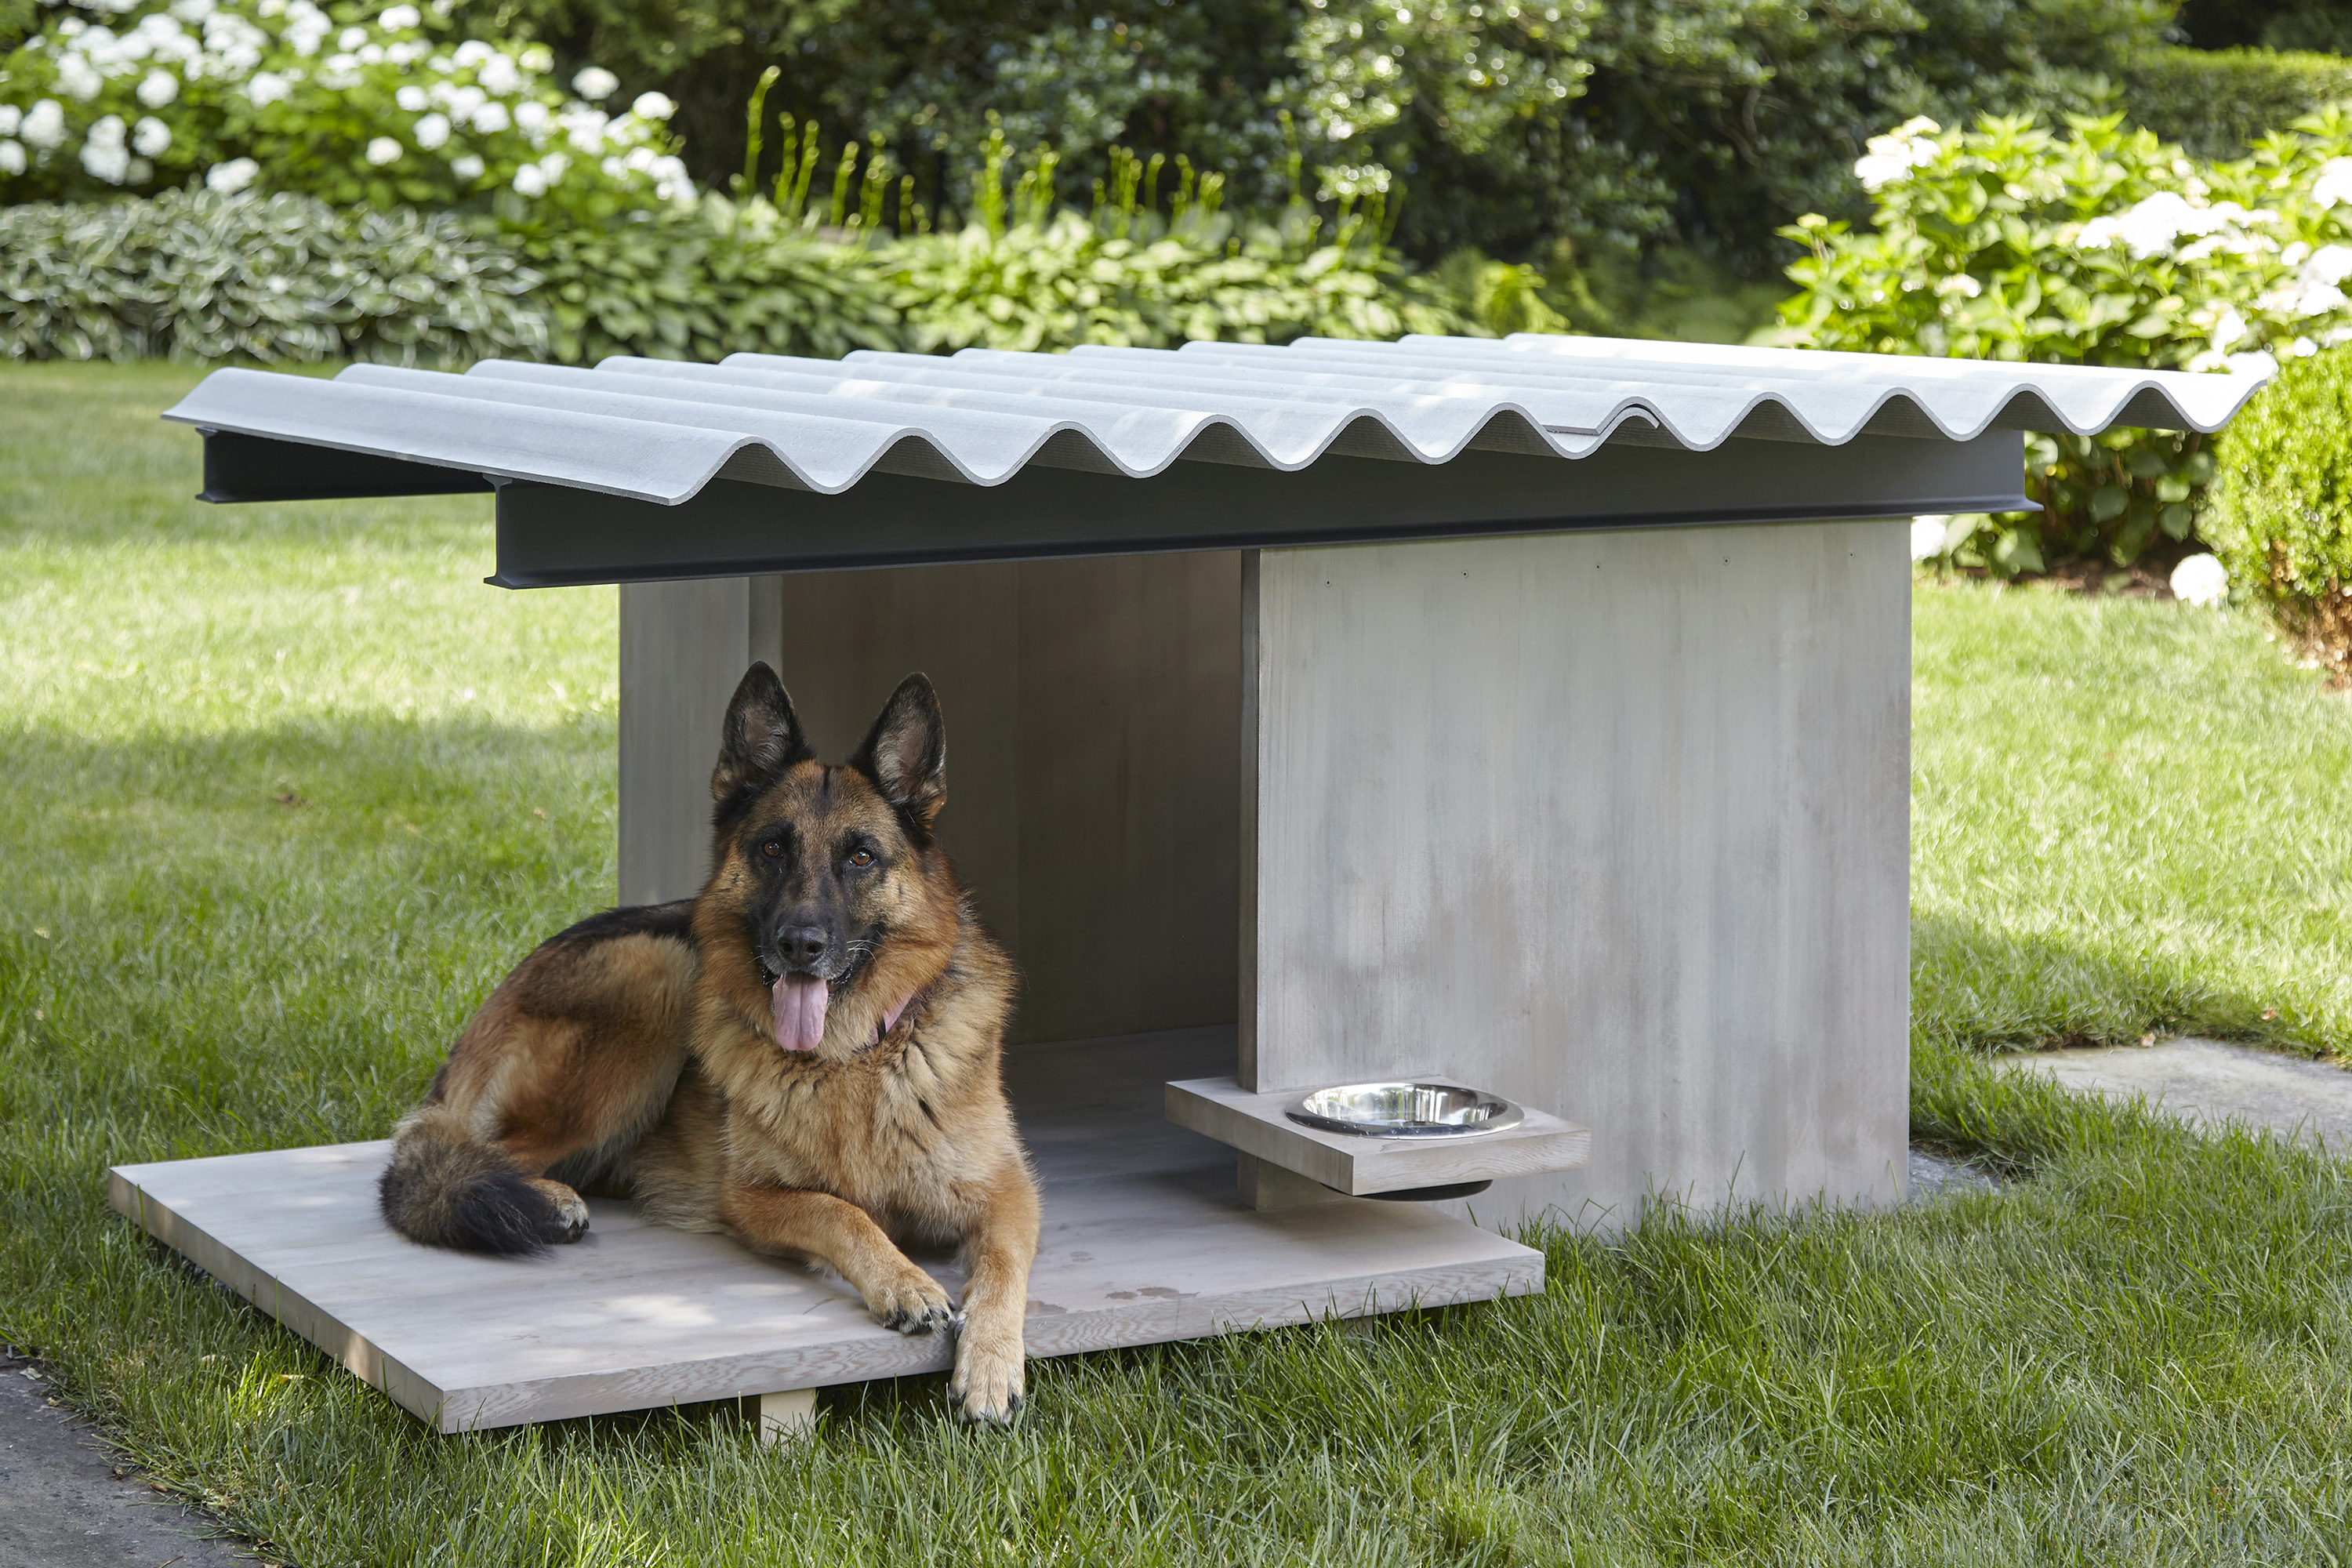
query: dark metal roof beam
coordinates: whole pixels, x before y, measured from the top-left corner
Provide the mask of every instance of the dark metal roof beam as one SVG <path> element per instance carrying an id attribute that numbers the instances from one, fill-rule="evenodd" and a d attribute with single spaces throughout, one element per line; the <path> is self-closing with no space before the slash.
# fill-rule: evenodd
<path id="1" fill-rule="evenodd" d="M 831 496 L 719 479 L 674 507 L 551 484 L 512 480 L 498 488 L 498 585 L 523 588 L 866 567 L 1611 529 L 2039 510 L 2021 494 L 2022 436 L 2004 429 L 1951 444 L 1868 435 L 1834 447 L 1738 439 L 1706 452 L 1611 444 L 1579 460 L 1475 450 L 1433 466 L 1329 456 L 1300 473 L 1181 462 L 1148 479 L 1032 466 L 989 488 L 872 472 L 849 491 Z"/>

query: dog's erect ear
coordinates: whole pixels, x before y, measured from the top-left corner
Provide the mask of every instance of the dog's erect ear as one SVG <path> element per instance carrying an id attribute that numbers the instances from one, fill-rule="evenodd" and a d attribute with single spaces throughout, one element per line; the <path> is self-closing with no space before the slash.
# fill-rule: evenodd
<path id="1" fill-rule="evenodd" d="M 945 800 L 944 765 L 945 754 L 943 715 L 935 691 L 924 674 L 909 675 L 891 696 L 850 764 L 873 780 L 887 801 L 906 811 L 927 830 Z"/>
<path id="2" fill-rule="evenodd" d="M 768 786 L 792 767 L 814 756 L 789 697 L 774 670 L 764 662 L 757 662 L 746 672 L 730 700 L 723 721 L 720 754 L 711 778 L 711 794 L 723 818 L 732 806 Z"/>

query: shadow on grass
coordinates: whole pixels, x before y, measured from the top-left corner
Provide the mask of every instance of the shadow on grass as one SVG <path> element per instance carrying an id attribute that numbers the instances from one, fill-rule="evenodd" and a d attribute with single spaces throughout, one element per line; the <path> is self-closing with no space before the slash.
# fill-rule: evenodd
<path id="1" fill-rule="evenodd" d="M 2309 1057 L 2329 1051 L 2328 1041 L 2278 1011 L 2273 998 L 2215 982 L 2214 969 L 2134 939 L 2143 934 L 2127 928 L 2106 939 L 2058 937 L 1964 918 L 1915 915 L 1912 921 L 1912 1010 L 1915 1038 L 1978 1052 L 2129 1044 L 2187 1035 L 2252 1044 Z"/>

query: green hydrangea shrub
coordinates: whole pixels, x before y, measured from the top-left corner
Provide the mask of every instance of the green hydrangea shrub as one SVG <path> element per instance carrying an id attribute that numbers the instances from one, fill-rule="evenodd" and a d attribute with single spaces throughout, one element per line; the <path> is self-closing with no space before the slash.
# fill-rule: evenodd
<path id="1" fill-rule="evenodd" d="M 2063 136 L 2016 118 L 1949 132 L 1919 119 L 1872 141 L 1854 170 L 1876 204 L 1873 233 L 1810 215 L 1784 232 L 1811 251 L 1789 269 L 1802 291 L 1784 304 L 1770 341 L 1794 346 L 2042 363 L 2266 374 L 2276 364 L 2352 339 L 2352 116 L 2332 110 L 2264 139 L 2243 160 L 2207 163 L 2115 119 L 2073 121 Z M 2025 491 L 2046 510 L 1993 519 L 1956 533 L 1948 556 L 2007 575 L 2069 557 L 2102 557 L 2127 566 L 2162 538 L 2185 542 L 2192 533 L 2213 460 L 2202 437 L 2119 428 L 2089 437 L 2059 433 L 2029 437 Z"/>
<path id="2" fill-rule="evenodd" d="M 2242 592 L 2265 606 L 2284 633 L 2341 683 L 2352 682 L 2352 349 L 2336 349 L 2285 363 L 2273 383 L 2242 411 L 2220 439 L 2216 490 L 2201 525 L 2206 537 Z"/>

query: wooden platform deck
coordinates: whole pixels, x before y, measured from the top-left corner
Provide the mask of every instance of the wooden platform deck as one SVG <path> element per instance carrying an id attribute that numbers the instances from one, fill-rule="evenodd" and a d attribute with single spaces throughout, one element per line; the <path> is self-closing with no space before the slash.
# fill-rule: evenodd
<path id="1" fill-rule="evenodd" d="M 880 1329 L 839 1280 L 749 1254 L 727 1240 L 648 1226 L 625 1202 L 595 1201 L 589 1237 L 542 1259 L 490 1259 L 418 1247 L 389 1231 L 376 1215 L 373 1186 L 387 1145 L 366 1142 L 121 1167 L 110 1173 L 115 1207 L 417 1415 L 449 1432 L 818 1387 L 946 1369 L 950 1344 Z M 1049 1356 L 1529 1292 L 1542 1286 L 1541 1254 L 1417 1205 L 1349 1199 L 1261 1213 L 1236 1204 L 1233 1151 L 1162 1119 L 1165 1081 L 1231 1071 L 1234 1033 L 1223 1028 L 1015 1049 L 1007 1076 L 1045 1194 L 1042 1247 L 1032 1278 L 1027 1337 L 1032 1355 Z M 954 1291 L 962 1280 L 947 1260 L 919 1259 Z"/>

